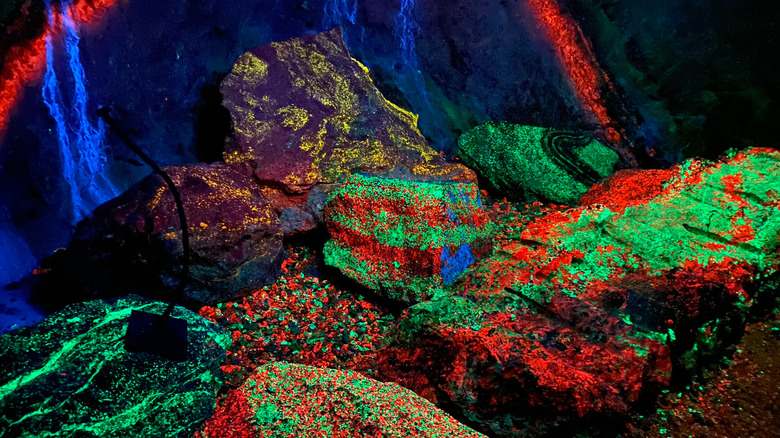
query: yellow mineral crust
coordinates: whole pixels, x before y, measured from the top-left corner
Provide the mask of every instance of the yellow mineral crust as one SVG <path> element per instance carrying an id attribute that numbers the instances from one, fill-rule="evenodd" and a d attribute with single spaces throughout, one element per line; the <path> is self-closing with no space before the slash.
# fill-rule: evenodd
<path id="1" fill-rule="evenodd" d="M 277 114 L 283 117 L 282 125 L 289 127 L 296 131 L 302 128 L 309 120 L 311 116 L 305 109 L 292 105 L 291 105 L 278 109 Z"/>
<path id="2" fill-rule="evenodd" d="M 261 80 L 268 74 L 268 64 L 249 51 L 240 56 L 234 65 L 232 71 L 237 76 L 242 77 L 246 81 L 256 85 L 260 84 Z"/>
<path id="3" fill-rule="evenodd" d="M 417 127 L 418 116 L 388 101 L 374 85 L 367 67 L 351 57 L 343 44 L 338 29 L 314 35 L 274 43 L 255 52 L 264 59 L 255 62 L 256 56 L 242 55 L 222 85 L 226 99 L 225 106 L 231 111 L 237 142 L 227 148 L 223 156 L 227 163 L 252 162 L 260 179 L 269 174 L 293 191 L 322 182 L 331 183 L 357 171 L 382 171 L 400 168 L 414 174 L 444 177 L 469 173 L 463 166 L 449 165 L 429 146 Z M 263 75 L 251 74 L 247 81 L 242 78 L 242 73 L 262 70 Z M 289 160 L 279 158 L 284 153 L 292 154 Z"/>

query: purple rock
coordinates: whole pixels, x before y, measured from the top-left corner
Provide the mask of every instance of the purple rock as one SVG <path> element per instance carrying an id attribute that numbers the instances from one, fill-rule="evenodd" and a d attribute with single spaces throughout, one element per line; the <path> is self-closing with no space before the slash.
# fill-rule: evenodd
<path id="1" fill-rule="evenodd" d="M 183 253 L 181 230 L 177 210 L 170 190 L 159 175 L 151 174 L 120 196 L 98 207 L 92 215 L 80 223 L 69 248 L 54 255 L 45 265 L 50 271 L 39 286 L 36 295 L 46 304 L 57 306 L 70 302 L 96 297 L 119 295 L 132 292 L 168 299 L 179 280 Z M 194 306 L 231 300 L 274 281 L 279 274 L 283 255 L 281 226 L 276 214 L 254 181 L 222 163 L 165 167 L 181 194 L 189 229 L 191 254 L 189 279 L 185 292 L 185 303 Z M 83 291 L 72 295 L 56 294 L 64 282 L 72 284 L 69 290 Z"/>

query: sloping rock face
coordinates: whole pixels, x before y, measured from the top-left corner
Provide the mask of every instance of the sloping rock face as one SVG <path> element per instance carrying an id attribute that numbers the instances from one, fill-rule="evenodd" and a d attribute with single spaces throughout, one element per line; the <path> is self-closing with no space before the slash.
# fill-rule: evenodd
<path id="1" fill-rule="evenodd" d="M 17 330 L 0 337 L 0 363 L 4 364 L 0 373 L 0 437 L 40 436 L 61 437 L 189 437 L 212 413 L 222 378 L 220 367 L 231 339 L 221 328 L 186 309 L 176 308 L 171 315 L 188 322 L 188 360 L 175 362 L 145 353 L 126 352 L 123 341 L 129 316 L 133 310 L 162 314 L 165 304 L 131 296 L 112 302 L 99 300 L 75 304 L 49 317 L 38 325 Z"/>
<path id="2" fill-rule="evenodd" d="M 564 210 L 559 208 L 523 211 L 510 209 L 498 220 L 494 255 L 469 271 L 474 275 L 462 280 L 462 290 L 489 294 L 510 287 L 522 297 L 558 315 L 575 315 L 579 321 L 590 321 L 602 310 L 632 325 L 634 329 L 670 346 L 678 372 L 697 372 L 740 338 L 748 311 L 761 313 L 754 303 L 772 299 L 772 291 L 761 285 L 780 266 L 780 191 L 780 152 L 772 149 L 750 149 L 731 154 L 716 162 L 692 160 L 664 171 L 637 171 L 618 173 L 584 196 L 592 205 Z M 642 186 L 644 190 L 626 190 L 627 186 Z M 573 303 L 579 303 L 575 313 Z"/>
<path id="3" fill-rule="evenodd" d="M 170 298 L 170 288 L 178 284 L 183 257 L 182 235 L 176 206 L 169 188 L 158 174 L 152 174 L 120 196 L 100 206 L 91 216 L 80 223 L 72 242 L 66 250 L 48 262 L 51 272 L 38 291 L 39 301 L 51 305 L 60 300 L 74 301 L 136 292 Z M 225 301 L 235 298 L 272 282 L 278 277 L 283 256 L 281 225 L 275 213 L 252 178 L 243 175 L 222 163 L 208 165 L 173 166 L 165 168 L 180 191 L 189 229 L 191 254 L 190 279 L 185 291 L 185 302 L 193 307 Z M 72 284 L 71 291 L 84 291 L 77 297 L 61 293 L 62 284 Z"/>
<path id="4" fill-rule="evenodd" d="M 416 175 L 430 175 L 455 180 L 474 180 L 473 172 L 460 165 L 447 163 L 429 146 L 417 128 L 417 117 L 386 100 L 373 84 L 368 69 L 351 57 L 342 39 L 341 30 L 337 28 L 329 31 L 261 46 L 243 54 L 235 63 L 231 72 L 222 82 L 223 105 L 231 112 L 235 137 L 226 147 L 224 158 L 227 163 L 246 172 L 253 172 L 258 179 L 278 188 L 288 194 L 299 194 L 320 183 L 334 183 L 341 177 L 356 172 L 378 173 L 398 169 Z"/>
<path id="5" fill-rule="evenodd" d="M 458 154 L 466 164 L 488 179 L 493 186 L 515 200 L 526 199 L 528 193 L 556 202 L 572 205 L 594 184 L 611 174 L 620 157 L 609 148 L 593 138 L 571 132 L 505 123 L 488 122 L 469 131 L 459 138 Z"/>
<path id="6" fill-rule="evenodd" d="M 482 209 L 480 193 L 476 184 L 427 182 L 354 175 L 332 193 L 323 213 L 331 240 L 327 242 L 324 251 L 325 261 L 355 280 L 396 300 L 419 302 L 429 298 L 453 282 L 473 263 L 489 249 L 490 220 Z"/>
<path id="7" fill-rule="evenodd" d="M 351 371 L 341 371 L 280 362 L 275 362 L 259 367 L 241 388 L 231 391 L 199 435 L 200 438 L 231 438 L 259 436 L 288 437 L 338 436 L 361 437 L 400 437 L 419 436 L 480 437 L 484 436 L 459 423 L 432 404 L 399 385 L 378 382 Z"/>
<path id="8" fill-rule="evenodd" d="M 668 348 L 657 341 L 634 334 L 628 325 L 602 312 L 596 319 L 604 325 L 577 326 L 574 321 L 541 310 L 508 293 L 496 293 L 488 297 L 445 297 L 418 304 L 405 311 L 389 346 L 379 351 L 378 375 L 380 379 L 395 382 L 440 405 L 453 406 L 456 412 L 487 433 L 497 436 L 573 436 L 578 428 L 577 418 L 626 413 L 641 396 L 669 384 L 671 365 Z"/>

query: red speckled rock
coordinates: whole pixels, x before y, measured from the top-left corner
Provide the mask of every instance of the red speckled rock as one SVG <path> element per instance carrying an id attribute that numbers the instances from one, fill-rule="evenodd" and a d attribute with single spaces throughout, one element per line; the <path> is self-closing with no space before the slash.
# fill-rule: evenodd
<path id="1" fill-rule="evenodd" d="M 80 223 L 73 240 L 66 251 L 57 254 L 45 264 L 52 270 L 38 289 L 38 298 L 51 305 L 59 301 L 76 301 L 88 296 L 108 296 L 131 292 L 170 297 L 170 287 L 177 284 L 181 267 L 183 251 L 178 213 L 171 192 L 160 176 L 152 174 L 120 196 L 102 205 L 89 217 Z M 191 254 L 190 279 L 186 289 L 186 302 L 196 306 L 229 300 L 269 283 L 278 277 L 283 256 L 281 227 L 278 218 L 253 180 L 221 163 L 210 165 L 173 166 L 165 168 L 180 191 L 189 229 Z M 64 284 L 73 285 L 69 290 L 84 292 L 56 296 L 56 289 Z"/>
<path id="2" fill-rule="evenodd" d="M 330 238 L 324 248 L 325 262 L 340 269 L 344 274 L 383 295 L 396 300 L 418 302 L 429 298 L 448 287 L 472 264 L 490 249 L 491 221 L 483 210 L 480 193 L 476 184 L 446 182 L 442 183 L 393 178 L 353 175 L 331 194 L 323 212 Z"/>
<path id="3" fill-rule="evenodd" d="M 221 438 L 288 437 L 293 438 L 316 437 L 428 437 L 437 436 L 478 438 L 482 435 L 459 423 L 432 404 L 398 385 L 377 382 L 352 371 L 343 371 L 277 362 L 260 366 L 241 388 L 230 392 L 204 427 L 198 438 Z"/>
<path id="4" fill-rule="evenodd" d="M 484 432 L 499 436 L 530 436 L 545 435 L 570 436 L 576 428 L 577 417 L 624 413 L 643 394 L 668 384 L 671 368 L 668 348 L 657 341 L 636 336 L 627 325 L 603 312 L 589 321 L 577 321 L 573 314 L 561 318 L 546 310 L 535 313 L 538 307 L 528 307 L 514 295 L 505 293 L 475 300 L 459 297 L 450 297 L 418 304 L 406 310 L 390 345 L 379 352 L 378 376 L 381 380 L 397 382 L 436 403 L 456 407 L 457 413 L 469 419 Z M 567 302 L 569 308 L 577 307 Z"/>
<path id="5" fill-rule="evenodd" d="M 674 176 L 672 169 L 624 169 L 616 172 L 608 177 L 602 182 L 593 186 L 580 199 L 579 205 L 601 204 L 615 210 L 641 204 L 650 200 L 661 194 L 664 184 Z"/>

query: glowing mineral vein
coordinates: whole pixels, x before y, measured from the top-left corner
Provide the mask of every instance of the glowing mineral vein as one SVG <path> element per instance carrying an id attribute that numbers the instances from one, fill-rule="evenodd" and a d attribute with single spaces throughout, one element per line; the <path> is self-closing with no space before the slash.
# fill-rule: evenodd
<path id="1" fill-rule="evenodd" d="M 63 170 L 63 176 L 69 185 L 74 213 L 74 222 L 79 219 L 78 209 L 82 202 L 75 176 L 75 164 L 70 145 L 65 117 L 62 111 L 63 106 L 58 85 L 57 77 L 54 67 L 54 54 L 51 33 L 47 33 L 45 38 L 46 50 L 46 70 L 44 76 L 44 84 L 42 90 L 42 97 L 49 110 L 50 114 L 55 121 L 59 144 Z M 48 11 L 48 21 L 50 26 L 54 28 L 54 16 L 51 5 L 50 0 L 44 0 Z"/>
<path id="2" fill-rule="evenodd" d="M 54 46 L 52 42 L 52 31 L 46 34 L 46 66 L 42 96 L 55 122 L 63 170 L 63 176 L 70 188 L 74 223 L 79 220 L 94 207 L 116 195 L 116 189 L 103 174 L 106 158 L 103 152 L 102 143 L 104 131 L 101 123 L 95 129 L 87 117 L 88 95 L 86 91 L 85 74 L 80 58 L 79 39 L 76 26 L 69 13 L 68 2 L 62 2 L 60 6 L 62 10 L 62 22 L 65 32 L 64 41 L 68 59 L 68 65 L 73 81 L 72 102 L 69 108 L 63 104 L 63 99 L 54 65 Z M 50 0 L 45 0 L 48 13 L 49 27 L 55 28 L 55 16 Z"/>
<path id="3" fill-rule="evenodd" d="M 418 68 L 415 41 L 415 33 L 418 27 L 413 15 L 415 5 L 414 0 L 402 0 L 401 4 L 401 8 L 396 19 L 396 24 L 395 34 L 399 37 L 401 45 L 401 52 L 404 63 L 416 71 Z"/>

